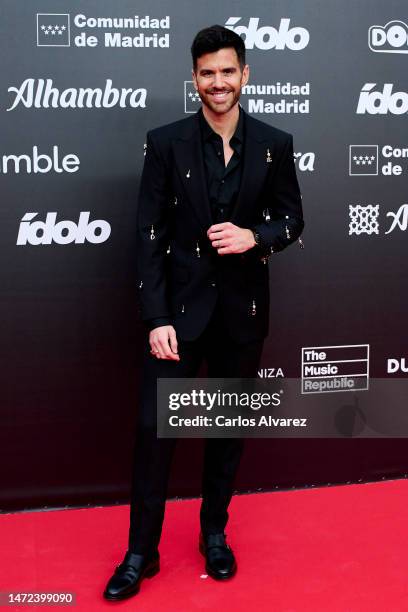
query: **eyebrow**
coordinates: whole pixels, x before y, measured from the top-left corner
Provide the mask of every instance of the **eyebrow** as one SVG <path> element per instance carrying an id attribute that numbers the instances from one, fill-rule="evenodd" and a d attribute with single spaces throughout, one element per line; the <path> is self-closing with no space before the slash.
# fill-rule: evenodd
<path id="1" fill-rule="evenodd" d="M 221 71 L 225 71 L 227 70 L 232 71 L 236 71 L 237 69 L 236 67 L 232 66 L 228 67 L 225 67 L 221 69 Z M 200 73 L 205 72 L 214 72 L 214 70 L 209 68 L 201 68 L 200 71 Z"/>

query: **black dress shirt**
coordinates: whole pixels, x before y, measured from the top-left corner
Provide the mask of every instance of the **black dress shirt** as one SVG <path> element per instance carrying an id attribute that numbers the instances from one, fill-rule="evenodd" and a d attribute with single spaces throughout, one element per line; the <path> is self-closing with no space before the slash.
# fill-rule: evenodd
<path id="1" fill-rule="evenodd" d="M 244 113 L 239 105 L 239 117 L 236 129 L 229 143 L 234 152 L 226 167 L 225 162 L 222 137 L 214 131 L 205 119 L 202 108 L 198 111 L 207 189 L 211 208 L 213 223 L 221 223 L 229 220 L 239 191 L 242 174 L 243 162 L 244 135 L 245 129 Z M 145 321 L 150 331 L 157 327 L 171 324 L 171 318 L 162 317 Z"/>
<path id="2" fill-rule="evenodd" d="M 239 106 L 239 120 L 235 131 L 229 142 L 234 152 L 226 167 L 222 137 L 214 131 L 205 119 L 202 109 L 200 109 L 199 114 L 207 189 L 214 223 L 221 223 L 229 220 L 234 205 L 239 191 L 242 173 L 242 162 L 244 138 L 244 113 Z"/>

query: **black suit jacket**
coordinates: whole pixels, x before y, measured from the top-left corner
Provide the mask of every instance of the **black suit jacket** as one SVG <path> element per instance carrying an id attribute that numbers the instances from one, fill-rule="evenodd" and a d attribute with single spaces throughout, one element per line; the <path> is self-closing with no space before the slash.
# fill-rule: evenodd
<path id="1" fill-rule="evenodd" d="M 198 114 L 147 132 L 147 137 L 144 166 L 140 185 L 137 220 L 137 253 L 138 281 L 142 320 L 170 316 L 179 340 L 194 340 L 202 333 L 210 318 L 218 298 L 225 317 L 225 322 L 231 336 L 240 344 L 267 336 L 269 320 L 269 287 L 268 258 L 272 252 L 280 251 L 299 238 L 304 226 L 301 199 L 293 157 L 293 140 L 290 134 L 266 124 L 246 114 L 244 156 L 240 191 L 230 219 L 232 223 L 244 228 L 256 228 L 261 238 L 262 248 L 256 247 L 242 254 L 218 255 L 205 233 L 213 223 L 207 190 Z"/>

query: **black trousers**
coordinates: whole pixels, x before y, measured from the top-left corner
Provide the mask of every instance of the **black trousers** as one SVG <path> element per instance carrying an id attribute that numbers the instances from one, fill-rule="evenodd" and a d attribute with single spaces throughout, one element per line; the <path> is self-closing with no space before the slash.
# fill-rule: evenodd
<path id="1" fill-rule="evenodd" d="M 203 334 L 195 341 L 178 341 L 179 362 L 158 359 L 151 354 L 147 335 L 144 348 L 143 366 L 135 445 L 130 511 L 129 550 L 135 553 L 148 554 L 158 547 L 162 530 L 170 469 L 177 438 L 157 438 L 156 393 L 156 379 L 162 377 L 195 377 L 204 359 L 207 363 L 208 377 L 256 378 L 263 346 L 263 340 L 237 345 L 227 334 L 221 311 L 217 305 Z M 207 438 L 205 442 L 200 519 L 201 528 L 204 534 L 223 532 L 228 520 L 227 510 L 232 496 L 234 480 L 242 454 L 244 445 L 244 438 Z"/>

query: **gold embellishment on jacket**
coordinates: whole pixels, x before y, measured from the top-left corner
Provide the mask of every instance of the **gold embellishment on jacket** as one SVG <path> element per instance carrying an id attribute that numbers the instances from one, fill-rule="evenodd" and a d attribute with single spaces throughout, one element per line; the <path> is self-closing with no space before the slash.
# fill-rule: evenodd
<path id="1" fill-rule="evenodd" d="M 256 314 L 256 303 L 255 299 L 253 299 L 252 304 L 251 312 L 251 316 L 255 316 Z"/>
<path id="2" fill-rule="evenodd" d="M 197 245 L 195 250 L 196 252 L 197 257 L 200 257 L 200 250 L 199 243 L 197 240 Z"/>
<path id="3" fill-rule="evenodd" d="M 154 227 L 152 224 L 150 232 L 150 239 L 153 240 L 155 239 Z"/>
<path id="4" fill-rule="evenodd" d="M 270 248 L 270 253 L 273 254 L 274 252 L 272 245 Z"/>
<path id="5" fill-rule="evenodd" d="M 267 256 L 263 256 L 262 258 L 261 256 L 261 262 L 262 260 L 263 264 L 267 264 L 268 258 Z"/>
<path id="6" fill-rule="evenodd" d="M 191 172 L 189 168 L 188 171 L 186 175 L 186 178 L 190 178 L 191 174 Z"/>
<path id="7" fill-rule="evenodd" d="M 301 238 L 298 239 L 298 240 L 300 248 L 303 249 L 304 249 L 304 244 Z"/>
<path id="8" fill-rule="evenodd" d="M 270 221 L 270 217 L 269 210 L 268 208 L 263 211 L 263 215 L 265 219 L 266 222 L 269 222 Z"/>
<path id="9" fill-rule="evenodd" d="M 184 313 L 185 312 L 185 308 L 184 304 L 182 304 L 181 309 L 181 313 Z"/>
<path id="10" fill-rule="evenodd" d="M 139 288 L 140 289 L 142 289 L 143 285 L 143 281 L 140 281 Z"/>
<path id="11" fill-rule="evenodd" d="M 174 200 L 174 204 L 176 207 L 177 203 L 177 198 L 175 195 Z"/>
<path id="12" fill-rule="evenodd" d="M 167 249 L 166 254 L 170 254 L 170 244 Z"/>
<path id="13" fill-rule="evenodd" d="M 147 146 L 147 145 L 145 142 L 143 146 L 144 152 L 144 156 L 146 156 Z"/>
<path id="14" fill-rule="evenodd" d="M 272 162 L 272 159 L 269 148 L 267 149 L 266 162 L 268 163 Z"/>

